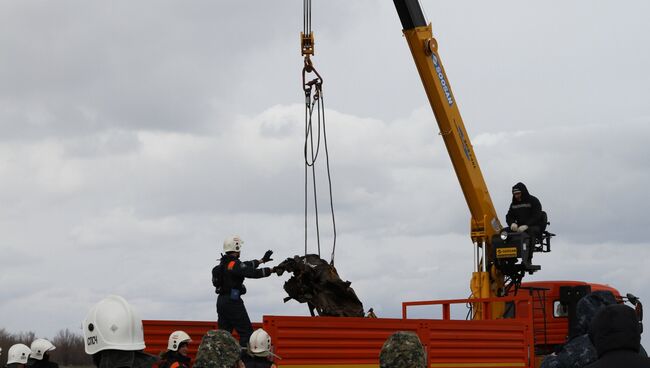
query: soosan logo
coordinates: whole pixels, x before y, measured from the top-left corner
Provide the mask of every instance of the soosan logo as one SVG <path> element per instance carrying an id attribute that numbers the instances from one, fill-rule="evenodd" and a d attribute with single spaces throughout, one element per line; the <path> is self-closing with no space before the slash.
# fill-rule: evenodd
<path id="1" fill-rule="evenodd" d="M 445 93 L 449 106 L 453 106 L 453 98 L 448 84 L 447 83 L 444 75 L 439 61 L 436 55 L 432 54 L 431 56 L 436 73 L 441 83 L 442 88 Z"/>

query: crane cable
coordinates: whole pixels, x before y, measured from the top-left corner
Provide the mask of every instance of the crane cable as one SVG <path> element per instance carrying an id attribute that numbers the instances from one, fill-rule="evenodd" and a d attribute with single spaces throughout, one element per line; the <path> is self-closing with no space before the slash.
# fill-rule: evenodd
<path id="1" fill-rule="evenodd" d="M 311 25 L 311 0 L 303 0 L 303 35 L 308 35 L 312 34 Z"/>
<path id="2" fill-rule="evenodd" d="M 333 232 L 333 243 L 330 264 L 334 265 L 337 235 L 333 203 L 332 186 L 325 121 L 325 113 L 323 93 L 322 89 L 323 79 L 313 65 L 310 56 L 314 54 L 314 39 L 311 27 L 311 0 L 303 0 L 303 31 L 301 35 L 301 47 L 304 58 L 304 65 L 302 71 L 303 90 L 305 94 L 305 138 L 303 150 L 305 166 L 304 188 L 305 222 L 304 240 L 305 244 L 305 256 L 308 252 L 308 219 L 309 169 L 311 169 L 311 176 L 313 196 L 317 246 L 319 258 L 321 254 L 320 239 L 320 224 L 318 210 L 318 200 L 316 180 L 316 163 L 320 150 L 322 140 L 325 153 L 325 159 L 329 193 L 329 198 Z M 314 138 L 313 113 L 316 112 L 317 134 Z M 313 77 L 307 76 L 313 72 Z"/>

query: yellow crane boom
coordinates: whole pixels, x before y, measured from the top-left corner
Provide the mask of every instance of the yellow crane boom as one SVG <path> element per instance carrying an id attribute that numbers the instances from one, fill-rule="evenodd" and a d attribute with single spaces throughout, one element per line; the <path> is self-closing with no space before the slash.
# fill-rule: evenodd
<path id="1" fill-rule="evenodd" d="M 470 228 L 471 239 L 476 245 L 476 267 L 472 277 L 471 286 L 473 297 L 478 298 L 498 297 L 504 294 L 505 277 L 501 270 L 508 268 L 509 275 L 519 283 L 524 273 L 537 271 L 540 266 L 531 266 L 530 261 L 535 240 L 522 240 L 518 246 L 510 246 L 500 239 L 503 228 L 499 220 L 464 123 L 456 100 L 438 52 L 438 44 L 432 34 L 431 25 L 426 23 L 423 13 L 417 0 L 393 0 L 403 27 L 403 32 L 407 41 L 435 117 L 461 187 L 471 215 Z M 495 304 L 492 309 L 493 318 L 502 315 L 503 305 Z M 474 318 L 484 318 L 483 311 L 475 307 Z M 524 259 L 521 264 L 515 264 L 518 257 Z"/>

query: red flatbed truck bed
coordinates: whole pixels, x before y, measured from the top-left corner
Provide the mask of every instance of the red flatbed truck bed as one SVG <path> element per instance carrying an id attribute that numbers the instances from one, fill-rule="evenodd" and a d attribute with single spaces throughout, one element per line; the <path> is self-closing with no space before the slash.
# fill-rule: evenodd
<path id="1" fill-rule="evenodd" d="M 282 359 L 275 362 L 278 367 L 303 368 L 322 368 L 326 367 L 355 368 L 379 367 L 379 356 L 382 345 L 389 335 L 397 331 L 412 331 L 418 335 L 426 350 L 429 367 L 469 367 L 534 367 L 534 349 L 532 309 L 532 297 L 523 294 L 516 297 L 509 297 L 504 299 L 516 303 L 518 312 L 514 318 L 493 320 L 475 320 L 453 319 L 450 312 L 451 305 L 462 305 L 472 302 L 477 303 L 476 299 L 410 302 L 403 303 L 404 318 L 354 318 L 332 317 L 264 316 L 263 322 L 254 327 L 262 327 L 271 335 L 275 351 Z M 144 327 L 147 352 L 157 354 L 165 350 L 167 337 L 172 331 L 180 329 L 189 333 L 194 342 L 191 346 L 190 353 L 195 354 L 202 336 L 207 330 L 216 328 L 216 322 L 146 321 Z M 437 305 L 442 312 L 438 318 L 422 319 L 408 318 L 407 312 L 409 308 L 420 305 Z M 497 299 L 481 299 L 480 302 L 489 303 Z"/>
<path id="2" fill-rule="evenodd" d="M 276 360 L 277 367 L 300 368 L 320 368 L 325 367 L 358 368 L 378 367 L 381 347 L 389 335 L 396 331 L 412 331 L 418 335 L 426 350 L 428 367 L 443 368 L 520 367 L 534 368 L 539 365 L 543 357 L 539 351 L 551 351 L 556 346 L 564 343 L 568 334 L 568 318 L 564 315 L 556 313 L 560 299 L 560 287 L 589 286 L 591 291 L 609 290 L 619 299 L 620 293 L 610 286 L 576 281 L 541 281 L 523 283 L 517 296 L 491 299 L 470 299 L 402 302 L 402 318 L 358 318 L 290 316 L 264 316 L 262 323 L 254 323 L 254 328 L 262 327 L 271 335 L 275 351 L 283 360 Z M 147 352 L 157 355 L 166 349 L 168 335 L 175 330 L 183 330 L 191 336 L 190 355 L 194 357 L 202 337 L 206 331 L 218 328 L 215 321 L 176 321 L 144 320 L 144 329 Z M 452 317 L 452 307 L 460 308 L 469 303 L 481 302 L 486 304 L 497 300 L 515 303 L 516 307 L 512 318 L 480 320 L 465 320 Z M 419 306 L 434 306 L 438 315 L 431 318 L 409 318 L 409 310 Z"/>

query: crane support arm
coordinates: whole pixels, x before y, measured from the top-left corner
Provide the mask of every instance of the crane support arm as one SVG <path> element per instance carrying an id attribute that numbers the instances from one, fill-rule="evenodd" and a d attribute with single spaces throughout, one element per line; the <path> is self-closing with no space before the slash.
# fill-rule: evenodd
<path id="1" fill-rule="evenodd" d="M 472 239 L 479 244 L 489 243 L 492 236 L 500 231 L 502 227 L 498 218 L 469 137 L 459 111 L 458 105 L 453 93 L 438 52 L 437 42 L 432 35 L 431 25 L 426 25 L 424 16 L 417 0 L 394 0 L 395 5 L 403 27 L 403 32 L 407 41 L 415 62 L 448 152 L 472 217 Z"/>
<path id="2" fill-rule="evenodd" d="M 470 225 L 471 229 L 470 235 L 477 248 L 476 270 L 472 275 L 470 286 L 473 297 L 480 298 L 500 296 L 504 288 L 504 276 L 495 267 L 493 258 L 495 254 L 492 241 L 502 229 L 469 137 L 459 111 L 458 105 L 453 93 L 439 54 L 437 42 L 433 37 L 431 24 L 427 25 L 418 0 L 393 0 L 403 27 L 403 32 L 410 49 L 430 104 L 434 114 L 471 215 Z M 489 315 L 496 316 L 503 315 L 504 303 L 493 303 L 490 308 L 492 313 L 487 313 L 482 306 L 477 304 L 473 308 L 473 319 L 482 319 Z M 479 256 L 481 248 L 484 256 Z"/>
<path id="3" fill-rule="evenodd" d="M 431 106 L 471 215 L 470 236 L 476 247 L 476 257 L 475 268 L 470 285 L 473 298 L 497 297 L 507 295 L 512 288 L 516 292 L 525 274 L 531 274 L 540 270 L 541 266 L 532 264 L 533 252 L 550 252 L 550 238 L 555 235 L 544 231 L 541 237 L 523 232 L 511 232 L 503 228 L 499 220 L 468 134 L 460 114 L 457 103 L 439 54 L 437 41 L 433 38 L 431 24 L 427 24 L 418 0 L 393 0 L 402 25 L 403 31 Z M 505 315 L 505 303 L 491 303 L 491 313 L 487 313 L 481 305 L 476 304 L 473 308 L 473 318 L 480 319 Z"/>

